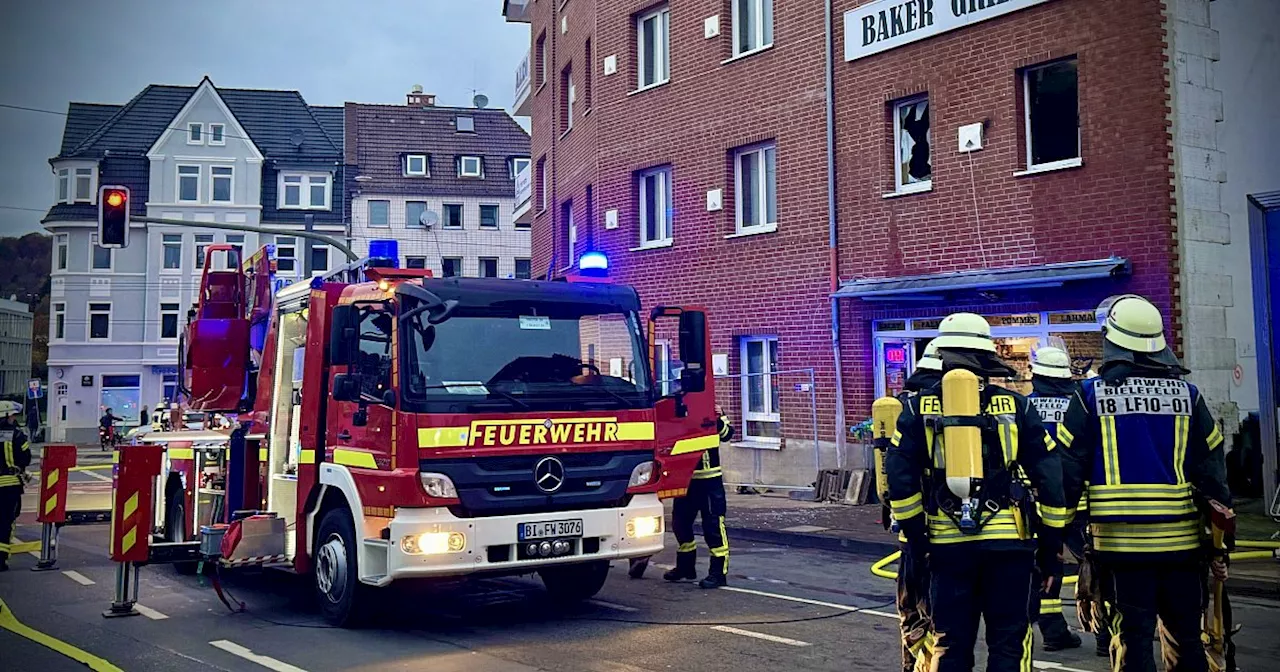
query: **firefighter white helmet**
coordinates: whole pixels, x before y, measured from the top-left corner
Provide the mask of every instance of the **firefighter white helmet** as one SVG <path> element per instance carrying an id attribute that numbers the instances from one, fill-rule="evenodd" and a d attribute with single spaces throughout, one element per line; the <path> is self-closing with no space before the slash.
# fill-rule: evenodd
<path id="1" fill-rule="evenodd" d="M 1047 346 L 1039 348 L 1032 352 L 1031 365 L 1031 370 L 1034 375 L 1046 377 L 1068 379 L 1072 378 L 1069 359 L 1067 353 L 1060 348 Z"/>
<path id="2" fill-rule="evenodd" d="M 996 349 L 992 339 L 990 325 L 982 316 L 973 313 L 961 312 L 949 315 L 940 322 L 938 336 L 930 343 L 940 349 L 949 349 L 958 348 L 996 353 Z"/>
<path id="3" fill-rule="evenodd" d="M 927 344 L 921 357 L 917 363 L 917 369 L 936 371 L 943 371 L 943 365 L 942 361 L 938 356 L 938 348 L 935 342 L 933 341 Z"/>
<path id="4" fill-rule="evenodd" d="M 1104 314 L 1102 327 L 1105 339 L 1115 345 L 1134 352 L 1149 353 L 1160 353 L 1168 347 L 1163 334 L 1163 320 L 1160 311 L 1145 298 L 1135 295 L 1123 295 L 1104 301 L 1098 312 Z"/>

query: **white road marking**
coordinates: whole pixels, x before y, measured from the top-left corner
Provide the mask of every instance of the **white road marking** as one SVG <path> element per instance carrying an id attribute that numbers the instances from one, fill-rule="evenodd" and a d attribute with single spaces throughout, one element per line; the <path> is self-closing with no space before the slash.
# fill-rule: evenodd
<path id="1" fill-rule="evenodd" d="M 227 640 L 216 640 L 208 643 L 214 647 L 277 672 L 306 672 L 305 670 L 270 657 L 254 653 L 249 649 Z"/>
<path id="2" fill-rule="evenodd" d="M 719 589 L 727 591 L 772 598 L 851 612 L 864 613 L 873 615 L 898 619 L 898 615 L 880 611 L 859 608 L 854 606 L 808 599 L 750 589 L 727 586 Z"/>
<path id="3" fill-rule="evenodd" d="M 135 603 L 134 608 L 143 615 L 152 620 L 161 620 L 168 619 L 168 616 L 156 610 L 138 603 Z"/>
<path id="4" fill-rule="evenodd" d="M 82 473 L 92 478 L 102 481 L 107 482 L 111 482 L 112 480 L 111 476 L 106 476 L 99 474 L 94 471 L 83 471 L 77 473 Z"/>
<path id="5" fill-rule="evenodd" d="M 639 611 L 637 608 L 596 599 L 591 599 L 586 602 L 592 605 L 623 612 L 635 612 Z"/>
<path id="6" fill-rule="evenodd" d="M 81 585 L 87 586 L 96 584 L 95 582 L 77 571 L 71 570 L 61 572 L 66 576 Z"/>
<path id="7" fill-rule="evenodd" d="M 1032 661 L 1032 664 L 1035 669 L 1046 670 L 1054 670 L 1064 672 L 1090 672 L 1079 668 L 1067 667 L 1060 663 L 1043 661 Z"/>
<path id="8" fill-rule="evenodd" d="M 712 629 L 721 632 L 739 635 L 797 647 L 805 647 L 812 645 L 808 642 L 751 631 L 728 626 L 712 626 Z"/>

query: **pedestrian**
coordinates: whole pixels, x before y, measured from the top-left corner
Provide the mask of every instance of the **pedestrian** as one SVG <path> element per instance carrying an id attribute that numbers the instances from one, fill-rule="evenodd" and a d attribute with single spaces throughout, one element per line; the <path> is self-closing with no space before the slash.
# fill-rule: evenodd
<path id="1" fill-rule="evenodd" d="M 1088 554 L 1096 563 L 1111 642 L 1112 669 L 1122 672 L 1155 672 L 1152 642 L 1159 621 L 1165 669 L 1176 672 L 1204 672 L 1209 666 L 1201 640 L 1201 616 L 1208 572 L 1225 581 L 1227 571 L 1224 557 L 1208 554 L 1195 494 L 1203 498 L 1202 505 L 1231 506 L 1225 471 L 1223 438 L 1198 387 L 1182 379 L 1187 373 L 1165 342 L 1162 313 L 1143 296 L 1127 295 L 1106 299 L 1097 311 L 1104 335 L 1103 358 L 1098 377 L 1085 381 L 1057 430 L 1069 481 L 1086 481 L 1092 549 Z"/>
<path id="2" fill-rule="evenodd" d="M 34 442 L 39 440 L 40 427 L 41 421 L 38 399 L 30 399 L 28 402 L 26 418 L 27 432 L 30 441 Z"/>
<path id="3" fill-rule="evenodd" d="M 22 430 L 17 410 L 15 410 L 0 419 L 0 571 L 7 571 L 8 549 L 13 540 L 13 536 L 21 507 L 24 482 L 24 472 L 32 460 L 27 438 Z"/>
<path id="4" fill-rule="evenodd" d="M 934 631 L 933 672 L 972 671 L 979 621 L 985 622 L 989 672 L 1020 672 L 1030 669 L 1032 654 L 1032 609 L 1042 582 L 1051 582 L 1061 571 L 1062 530 L 1068 520 L 1060 458 L 1040 419 L 1025 397 L 989 382 L 993 378 L 1012 378 L 1016 373 L 998 358 L 987 320 L 973 313 L 955 313 L 942 320 L 935 343 L 944 369 L 942 383 L 907 400 L 885 459 L 891 508 L 907 540 L 903 563 L 928 572 L 931 598 L 928 608 Z M 973 414 L 945 413 L 972 407 Z M 931 490 L 923 490 L 927 469 Z"/>
<path id="5" fill-rule="evenodd" d="M 139 421 L 139 427 L 144 426 L 150 424 L 150 416 L 148 407 L 146 405 L 142 405 L 140 410 Z"/>
<path id="6" fill-rule="evenodd" d="M 1043 424 L 1050 437 L 1054 437 L 1071 400 L 1079 391 L 1079 385 L 1073 378 L 1068 353 L 1063 349 L 1051 346 L 1044 346 L 1034 350 L 1031 355 L 1032 392 L 1027 398 L 1039 413 Z M 1055 577 L 1053 589 L 1040 595 L 1037 623 L 1040 629 L 1043 649 L 1050 652 L 1080 647 L 1081 638 L 1070 630 L 1063 614 L 1061 594 L 1062 574 Z M 1073 537 L 1072 529 L 1068 528 L 1065 537 Z M 1068 549 L 1076 545 L 1068 542 Z M 1078 559 L 1082 556 L 1072 550 Z"/>
<path id="7" fill-rule="evenodd" d="M 673 501 L 672 527 L 678 543 L 676 566 L 664 574 L 663 579 L 673 582 L 696 579 L 696 543 L 693 528 L 694 521 L 700 514 L 704 537 L 711 556 L 708 575 L 697 584 L 702 588 L 718 588 L 727 585 L 727 565 L 729 554 L 729 546 L 725 528 L 726 500 L 718 445 L 704 451 L 699 464 L 693 475 L 687 494 Z M 733 433 L 731 421 L 716 404 L 718 434 L 722 443 L 731 440 Z"/>

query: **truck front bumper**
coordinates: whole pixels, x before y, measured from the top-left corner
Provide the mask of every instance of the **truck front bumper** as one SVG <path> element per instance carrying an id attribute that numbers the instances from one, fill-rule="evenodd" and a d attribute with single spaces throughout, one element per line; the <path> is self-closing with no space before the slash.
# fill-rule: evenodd
<path id="1" fill-rule="evenodd" d="M 446 508 L 398 509 L 389 526 L 390 539 L 385 542 L 385 573 L 381 573 L 377 557 L 362 566 L 362 581 L 374 585 L 385 585 L 397 579 L 458 576 L 480 572 L 530 572 L 549 566 L 597 560 L 621 559 L 653 555 L 663 550 L 664 526 L 664 507 L 655 494 L 634 495 L 626 507 L 477 518 L 457 518 Z M 557 538 L 568 542 L 569 549 L 557 555 L 529 557 L 528 546 L 545 540 L 521 540 L 520 531 L 524 525 L 578 520 L 582 521 L 582 534 Z M 448 548 L 448 542 L 456 546 L 461 534 L 463 547 L 459 551 Z"/>

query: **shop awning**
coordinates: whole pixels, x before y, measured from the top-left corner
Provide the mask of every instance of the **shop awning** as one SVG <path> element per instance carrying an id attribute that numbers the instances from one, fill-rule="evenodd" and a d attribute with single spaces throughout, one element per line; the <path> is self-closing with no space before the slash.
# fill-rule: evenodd
<path id="1" fill-rule="evenodd" d="M 1058 287 L 1067 282 L 1108 278 L 1126 275 L 1130 272 L 1130 262 L 1125 258 L 1114 256 L 1097 260 L 942 273 L 902 277 L 856 279 L 843 284 L 832 296 L 836 298 L 858 298 L 870 301 L 907 298 L 912 295 L 935 295 L 949 291 L 1012 288 L 1041 288 Z"/>

